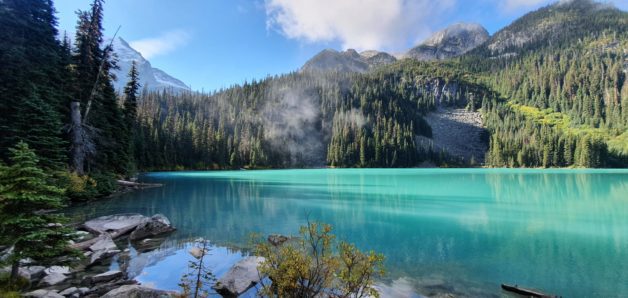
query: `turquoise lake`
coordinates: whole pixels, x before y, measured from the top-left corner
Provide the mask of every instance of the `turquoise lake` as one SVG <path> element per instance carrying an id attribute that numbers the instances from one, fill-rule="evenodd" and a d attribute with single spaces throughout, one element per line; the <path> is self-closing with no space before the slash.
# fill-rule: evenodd
<path id="1" fill-rule="evenodd" d="M 148 189 L 70 209 L 72 213 L 88 218 L 103 215 L 134 212 L 146 215 L 161 213 L 167 216 L 179 230 L 166 239 L 157 250 L 142 253 L 132 250 L 130 265 L 124 265 L 131 275 L 143 283 L 165 289 L 175 289 L 190 257 L 187 251 L 192 240 L 198 237 L 209 239 L 214 247 L 208 263 L 218 277 L 247 252 L 250 233 L 297 234 L 298 228 L 309 220 L 331 223 L 338 238 L 352 242 L 364 250 L 373 250 L 385 254 L 388 274 L 379 284 L 388 297 L 420 297 L 446 292 L 462 297 L 504 297 L 499 283 L 517 284 L 564 297 L 626 297 L 628 293 L 628 170 L 418 169 L 314 169 L 300 170 L 186 172 L 147 173 L 141 176 L 140 181 L 163 183 L 163 187 Z M 117 259 L 110 267 L 120 266 Z"/>

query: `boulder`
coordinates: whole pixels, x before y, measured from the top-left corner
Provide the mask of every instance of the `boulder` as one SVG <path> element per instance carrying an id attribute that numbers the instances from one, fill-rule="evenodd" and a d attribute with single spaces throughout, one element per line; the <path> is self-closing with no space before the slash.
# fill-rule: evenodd
<path id="1" fill-rule="evenodd" d="M 261 257 L 250 256 L 252 257 L 247 257 L 241 260 L 237 263 L 226 273 L 222 276 L 212 288 L 218 293 L 224 296 L 231 297 L 236 297 L 242 294 L 252 287 L 253 287 L 260 282 L 261 278 L 257 268 L 265 259 Z"/>
<path id="2" fill-rule="evenodd" d="M 118 270 L 111 270 L 113 271 L 109 271 L 93 276 L 90 278 L 92 283 L 103 283 L 111 281 L 123 277 L 123 272 L 122 272 Z"/>
<path id="3" fill-rule="evenodd" d="M 130 240 L 135 241 L 143 239 L 150 237 L 154 237 L 160 235 L 171 232 L 175 230 L 172 226 L 168 218 L 160 214 L 158 214 L 151 217 L 150 219 L 139 224 L 135 230 L 129 236 Z"/>
<path id="4" fill-rule="evenodd" d="M 268 236 L 267 240 L 271 245 L 275 246 L 279 246 L 281 245 L 290 239 L 289 237 L 282 235 L 276 234 L 272 234 Z"/>
<path id="5" fill-rule="evenodd" d="M 117 215 L 103 216 L 85 222 L 83 226 L 86 230 L 95 234 L 110 233 L 114 239 L 115 238 L 132 231 L 134 229 L 140 224 L 148 219 L 147 217 L 139 214 L 119 214 Z"/>
<path id="6" fill-rule="evenodd" d="M 53 286 L 58 284 L 64 281 L 69 278 L 65 274 L 59 273 L 52 273 L 47 275 L 40 281 L 40 285 L 45 287 L 46 286 Z"/>
<path id="7" fill-rule="evenodd" d="M 113 241 L 112 237 L 107 233 L 104 234 L 100 236 L 99 235 L 99 240 L 88 248 L 94 252 L 102 250 L 116 250 L 117 246 Z"/>
<path id="8" fill-rule="evenodd" d="M 27 297 L 46 298 L 64 298 L 64 296 L 60 294 L 53 290 L 40 289 L 31 292 L 25 293 L 24 292 L 23 297 Z"/>
<path id="9" fill-rule="evenodd" d="M 138 285 L 126 285 L 112 290 L 103 295 L 101 298 L 157 298 L 176 297 L 176 293 L 172 292 L 166 291 L 145 287 Z"/>

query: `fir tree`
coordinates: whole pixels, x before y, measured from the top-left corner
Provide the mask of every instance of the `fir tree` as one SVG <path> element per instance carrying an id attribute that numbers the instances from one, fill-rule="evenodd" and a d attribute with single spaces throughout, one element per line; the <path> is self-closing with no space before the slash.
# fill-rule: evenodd
<path id="1" fill-rule="evenodd" d="M 13 281 L 17 277 L 19 261 L 25 258 L 31 258 L 37 261 L 44 262 L 48 261 L 67 252 L 70 230 L 62 225 L 65 220 L 64 216 L 49 213 L 49 210 L 63 207 L 64 189 L 57 187 L 50 182 L 50 177 L 38 165 L 38 158 L 33 150 L 25 142 L 20 142 L 14 148 L 10 149 L 12 166 L 4 167 L 0 173 L 0 242 L 14 245 L 14 250 L 10 258 L 12 265 L 11 277 Z"/>

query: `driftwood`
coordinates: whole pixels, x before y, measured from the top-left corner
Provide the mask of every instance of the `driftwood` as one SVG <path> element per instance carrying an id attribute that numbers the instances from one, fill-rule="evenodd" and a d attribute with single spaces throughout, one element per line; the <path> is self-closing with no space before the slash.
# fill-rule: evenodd
<path id="1" fill-rule="evenodd" d="M 146 188 L 159 187 L 163 186 L 163 184 L 155 183 L 142 183 L 130 181 L 122 180 L 117 180 L 118 185 L 124 187 L 141 189 Z"/>

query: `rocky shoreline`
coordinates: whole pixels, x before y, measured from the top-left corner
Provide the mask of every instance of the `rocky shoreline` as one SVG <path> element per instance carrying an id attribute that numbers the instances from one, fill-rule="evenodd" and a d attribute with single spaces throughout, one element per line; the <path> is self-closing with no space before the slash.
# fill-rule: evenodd
<path id="1" fill-rule="evenodd" d="M 167 218 L 160 214 L 149 217 L 138 214 L 120 214 L 100 217 L 87 221 L 76 230 L 76 238 L 81 242 L 69 243 L 71 247 L 83 254 L 82 258 L 64 257 L 59 263 L 70 261 L 74 263 L 73 267 L 59 265 L 46 267 L 33 263 L 29 260 L 22 260 L 19 272 L 20 277 L 28 280 L 31 286 L 31 291 L 23 294 L 24 297 L 46 297 L 51 298 L 70 297 L 173 297 L 178 293 L 144 287 L 134 280 L 129 278 L 123 270 L 113 270 L 105 271 L 101 268 L 92 270 L 96 267 L 102 267 L 115 256 L 122 258 L 128 257 L 130 249 L 121 250 L 114 240 L 125 238 L 137 250 L 156 248 L 162 242 L 158 239 L 176 230 Z M 3 271 L 9 272 L 10 268 L 2 268 Z"/>

